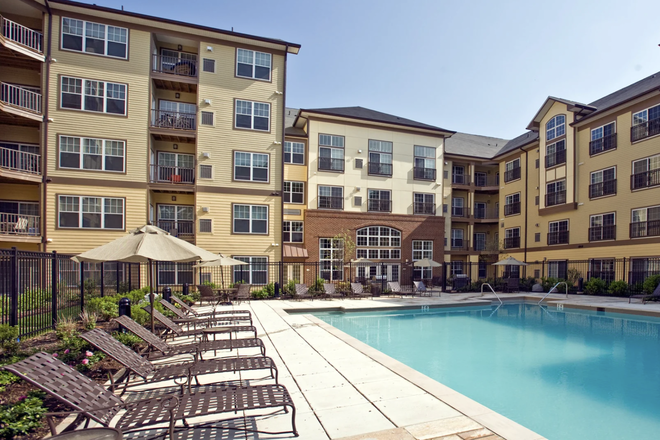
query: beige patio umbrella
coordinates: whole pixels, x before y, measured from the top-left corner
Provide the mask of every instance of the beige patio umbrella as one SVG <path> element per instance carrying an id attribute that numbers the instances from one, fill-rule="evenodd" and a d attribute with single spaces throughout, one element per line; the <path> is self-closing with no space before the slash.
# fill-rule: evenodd
<path id="1" fill-rule="evenodd" d="M 419 260 L 418 260 L 413 263 L 413 266 L 418 267 L 440 267 L 443 265 L 442 264 L 428 258 L 424 258 Z"/>
<path id="2" fill-rule="evenodd" d="M 512 257 L 508 257 L 508 258 L 499 261 L 495 263 L 493 263 L 493 265 L 504 266 L 508 265 L 513 266 L 527 266 L 528 264 L 524 262 L 522 262 Z"/>
<path id="3" fill-rule="evenodd" d="M 355 264 L 374 264 L 374 262 L 366 258 L 356 258 L 358 259 L 354 259 L 350 260 L 350 263 L 345 265 L 345 267 L 350 267 L 350 265 Z"/>
<path id="4" fill-rule="evenodd" d="M 125 262 L 148 262 L 148 273 L 150 289 L 150 298 L 152 310 L 151 323 L 151 330 L 155 331 L 155 326 L 153 313 L 154 307 L 153 278 L 153 261 L 186 262 L 201 260 L 208 261 L 216 260 L 218 256 L 201 248 L 182 240 L 155 226 L 146 225 L 131 231 L 128 235 L 119 238 L 106 244 L 82 253 L 72 258 L 76 262 L 95 262 L 95 263 L 112 261 Z"/>
<path id="5" fill-rule="evenodd" d="M 198 268 L 211 267 L 222 267 L 221 272 L 221 282 L 224 289 L 224 267 L 231 266 L 243 265 L 247 265 L 248 263 L 226 256 L 221 253 L 216 255 L 216 259 L 211 261 L 204 261 L 193 266 Z"/>

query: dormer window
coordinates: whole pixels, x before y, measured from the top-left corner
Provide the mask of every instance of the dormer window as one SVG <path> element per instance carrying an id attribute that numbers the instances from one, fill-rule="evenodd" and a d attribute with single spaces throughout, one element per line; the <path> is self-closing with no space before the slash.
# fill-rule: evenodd
<path id="1" fill-rule="evenodd" d="M 565 115 L 558 115 L 549 120 L 546 126 L 546 140 L 549 141 L 565 134 Z"/>

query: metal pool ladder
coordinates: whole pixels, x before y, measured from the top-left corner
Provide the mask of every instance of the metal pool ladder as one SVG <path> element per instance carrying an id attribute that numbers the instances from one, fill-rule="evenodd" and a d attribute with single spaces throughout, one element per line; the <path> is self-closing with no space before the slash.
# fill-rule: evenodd
<path id="1" fill-rule="evenodd" d="M 556 289 L 560 284 L 564 284 L 566 288 L 566 300 L 568 297 L 568 285 L 566 282 L 562 281 L 561 281 L 557 283 L 549 291 L 538 303 L 539 306 L 545 298 Z M 557 293 L 559 293 L 559 290 L 557 289 Z"/>
<path id="2" fill-rule="evenodd" d="M 489 283 L 483 283 L 481 286 L 481 296 L 483 296 L 484 290 L 484 286 L 488 286 L 492 292 L 497 298 L 501 306 L 503 303 L 501 299 Z"/>

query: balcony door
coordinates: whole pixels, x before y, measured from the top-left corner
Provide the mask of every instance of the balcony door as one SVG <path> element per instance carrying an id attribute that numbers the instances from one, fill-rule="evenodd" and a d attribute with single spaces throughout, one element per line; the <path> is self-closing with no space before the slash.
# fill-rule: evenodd
<path id="1" fill-rule="evenodd" d="M 174 71 L 176 67 L 181 65 L 188 66 L 188 65 L 192 66 L 196 65 L 197 59 L 197 55 L 190 53 L 182 52 L 166 49 L 161 49 L 161 58 L 160 69 L 165 72 L 170 71 Z M 191 62 L 186 65 L 186 61 Z"/>
<path id="2" fill-rule="evenodd" d="M 165 152 L 158 152 L 158 181 L 165 181 L 185 183 L 193 183 L 194 161 L 194 155 Z"/>
<path id="3" fill-rule="evenodd" d="M 158 227 L 176 236 L 189 236 L 194 234 L 194 206 L 174 205 L 158 205 Z"/>

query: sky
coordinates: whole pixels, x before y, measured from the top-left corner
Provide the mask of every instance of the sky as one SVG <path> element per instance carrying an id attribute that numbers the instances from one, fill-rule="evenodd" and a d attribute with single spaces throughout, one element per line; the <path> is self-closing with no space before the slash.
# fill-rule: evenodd
<path id="1" fill-rule="evenodd" d="M 588 103 L 660 71 L 660 0 L 555 0 L 551 1 L 509 0 L 492 1 L 480 0 L 185 0 L 95 0 L 84 2 L 141 13 L 265 37 L 277 38 L 302 45 L 301 52 L 288 58 L 286 103 L 288 107 L 313 108 L 360 106 L 456 131 L 510 139 L 523 132 L 548 95 Z"/>

